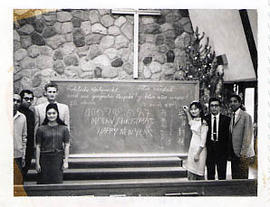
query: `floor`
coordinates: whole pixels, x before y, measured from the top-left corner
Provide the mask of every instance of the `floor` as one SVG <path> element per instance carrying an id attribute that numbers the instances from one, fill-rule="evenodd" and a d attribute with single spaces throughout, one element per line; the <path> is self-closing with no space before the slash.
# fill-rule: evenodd
<path id="1" fill-rule="evenodd" d="M 256 165 L 253 165 L 249 167 L 249 179 L 256 179 L 257 177 L 257 169 Z M 231 162 L 228 161 L 227 164 L 227 178 L 228 180 L 232 179 L 231 174 Z M 218 179 L 216 174 L 216 180 Z"/>

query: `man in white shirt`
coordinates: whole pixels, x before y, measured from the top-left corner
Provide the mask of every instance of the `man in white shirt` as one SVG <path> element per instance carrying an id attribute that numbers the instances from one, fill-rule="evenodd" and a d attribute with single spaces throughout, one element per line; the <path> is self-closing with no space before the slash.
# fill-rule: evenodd
<path id="1" fill-rule="evenodd" d="M 16 185 L 23 184 L 22 173 L 22 167 L 24 167 L 25 163 L 26 146 L 27 140 L 27 126 L 26 117 L 20 112 L 18 110 L 20 106 L 21 102 L 21 98 L 19 94 L 14 94 L 13 97 L 13 119 L 14 123 L 13 127 L 14 155 L 14 184 Z"/>
<path id="2" fill-rule="evenodd" d="M 209 127 L 207 137 L 206 148 L 207 146 L 207 158 L 206 162 L 207 168 L 207 180 L 215 180 L 216 169 L 217 167 L 218 180 L 226 180 L 226 171 L 228 152 L 228 144 L 229 134 L 230 118 L 220 113 L 221 107 L 221 103 L 219 99 L 215 98 L 210 98 L 209 103 L 210 114 L 206 118 L 207 123 Z"/>
<path id="3" fill-rule="evenodd" d="M 230 97 L 230 106 L 233 112 L 232 114 L 230 126 L 231 138 L 229 142 L 230 146 L 229 148 L 230 152 L 231 161 L 232 179 L 248 179 L 249 158 L 255 155 L 254 149 L 252 144 L 253 128 L 251 116 L 246 112 L 241 109 L 242 103 L 240 96 L 235 94 Z"/>
<path id="4" fill-rule="evenodd" d="M 44 103 L 38 105 L 34 107 L 35 115 L 35 133 L 40 124 L 41 126 L 44 120 L 45 120 L 46 114 L 45 115 L 47 105 L 50 103 L 56 103 L 59 111 L 59 116 L 62 121 L 67 125 L 68 129 L 70 129 L 70 120 L 69 107 L 65 104 L 59 103 L 56 101 L 58 93 L 58 88 L 57 84 L 52 82 L 45 85 L 45 95 L 47 99 L 48 100 Z"/>

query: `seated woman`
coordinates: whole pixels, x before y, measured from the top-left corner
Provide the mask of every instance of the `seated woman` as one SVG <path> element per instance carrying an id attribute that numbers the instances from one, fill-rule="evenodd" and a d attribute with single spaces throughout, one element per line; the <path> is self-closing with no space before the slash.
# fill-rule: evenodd
<path id="1" fill-rule="evenodd" d="M 40 184 L 44 184 L 63 183 L 63 169 L 68 168 L 68 164 L 69 148 L 70 144 L 69 142 L 70 136 L 69 131 L 67 127 L 64 123 L 59 117 L 59 113 L 58 109 L 57 104 L 49 104 L 46 108 L 46 117 L 42 125 L 37 129 L 36 138 L 36 169 L 40 176 L 38 182 Z"/>
<path id="2" fill-rule="evenodd" d="M 206 140 L 208 128 L 207 124 L 203 117 L 204 117 L 202 106 L 199 101 L 193 101 L 190 105 L 190 107 L 184 106 L 183 109 L 187 117 L 190 128 L 192 132 L 192 136 L 188 152 L 188 156 L 186 162 L 183 163 L 188 172 L 188 180 L 204 180 L 204 179 L 206 160 L 207 153 L 205 143 L 206 145 Z"/>

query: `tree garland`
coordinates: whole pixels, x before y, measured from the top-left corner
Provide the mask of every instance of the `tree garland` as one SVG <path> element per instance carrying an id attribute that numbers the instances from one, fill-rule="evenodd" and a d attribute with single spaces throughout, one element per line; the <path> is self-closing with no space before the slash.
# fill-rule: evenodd
<path id="1" fill-rule="evenodd" d="M 185 48 L 186 57 L 186 61 L 185 66 L 180 66 L 178 70 L 178 77 L 175 79 L 194 80 L 198 80 L 200 84 L 200 100 L 206 107 L 210 97 L 216 97 L 222 100 L 223 77 L 224 73 L 222 65 L 218 65 L 216 55 L 209 44 L 209 37 L 206 38 L 206 42 L 204 46 L 201 43 L 201 41 L 205 35 L 204 31 L 201 36 L 199 33 L 198 27 L 196 27 L 196 30 L 191 38 L 190 42 Z"/>

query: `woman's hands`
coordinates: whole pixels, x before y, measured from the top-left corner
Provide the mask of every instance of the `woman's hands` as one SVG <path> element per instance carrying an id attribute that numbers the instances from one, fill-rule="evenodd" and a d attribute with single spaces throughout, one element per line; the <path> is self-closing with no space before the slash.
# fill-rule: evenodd
<path id="1" fill-rule="evenodd" d="M 38 164 L 37 162 L 35 167 L 37 172 L 40 173 L 41 171 L 41 167 L 39 163 Z M 68 167 L 68 160 L 64 160 L 63 165 L 63 169 L 67 169 Z"/>
<path id="2" fill-rule="evenodd" d="M 201 152 L 203 151 L 203 147 L 200 146 L 198 149 L 198 150 L 194 156 L 194 161 L 197 162 L 199 161 Z"/>
<path id="3" fill-rule="evenodd" d="M 188 113 L 189 111 L 188 106 L 183 106 L 181 111 L 181 109 L 180 109 L 178 114 L 179 116 L 183 116 L 183 115 Z"/>
<path id="4" fill-rule="evenodd" d="M 39 163 L 38 164 L 37 162 L 35 167 L 37 172 L 40 173 L 41 171 L 41 167 Z"/>
<path id="5" fill-rule="evenodd" d="M 66 143 L 64 143 L 64 156 L 63 159 L 64 157 L 63 163 L 63 167 L 62 165 L 63 170 L 68 168 L 68 163 L 69 151 L 70 143 L 68 142 Z"/>
<path id="6" fill-rule="evenodd" d="M 188 106 L 184 105 L 186 106 L 181 107 L 183 108 L 184 112 L 188 112 L 189 109 Z"/>
<path id="7" fill-rule="evenodd" d="M 63 169 L 68 169 L 68 160 L 64 159 L 63 164 Z"/>
<path id="8" fill-rule="evenodd" d="M 194 157 L 194 161 L 197 162 L 199 161 L 199 154 L 197 152 Z"/>

